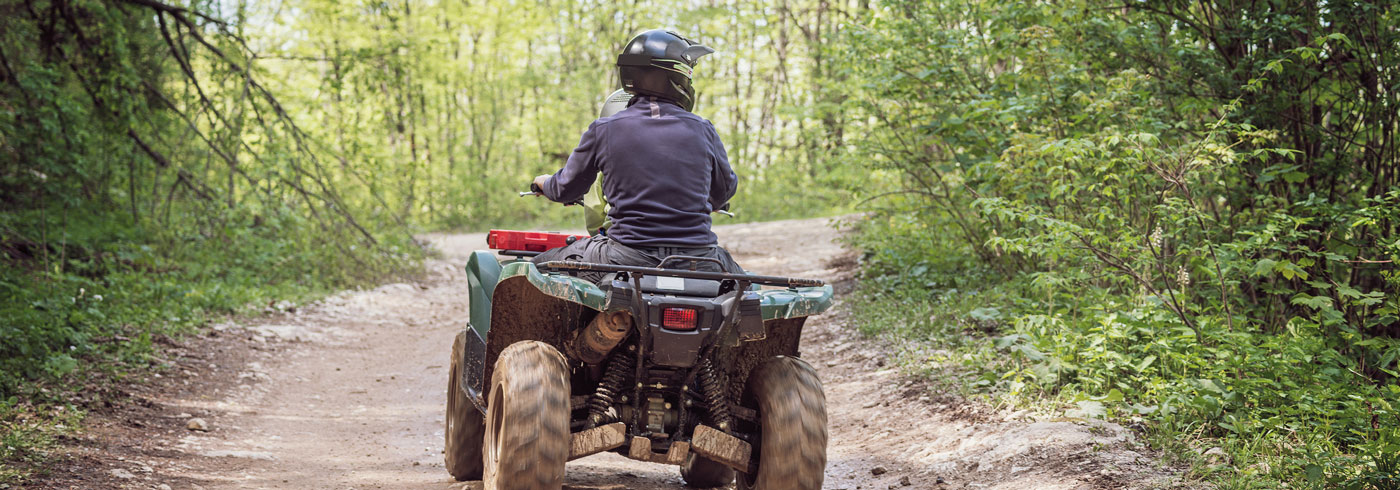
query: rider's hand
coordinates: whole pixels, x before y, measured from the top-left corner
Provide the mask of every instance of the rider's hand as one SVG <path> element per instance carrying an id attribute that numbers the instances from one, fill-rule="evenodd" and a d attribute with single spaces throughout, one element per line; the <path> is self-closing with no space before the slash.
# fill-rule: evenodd
<path id="1" fill-rule="evenodd" d="M 532 187 L 542 189 L 547 182 L 552 178 L 552 175 L 546 174 L 544 175 L 540 175 L 534 178 L 532 182 Z M 536 195 L 543 195 L 539 192 L 535 192 Z"/>

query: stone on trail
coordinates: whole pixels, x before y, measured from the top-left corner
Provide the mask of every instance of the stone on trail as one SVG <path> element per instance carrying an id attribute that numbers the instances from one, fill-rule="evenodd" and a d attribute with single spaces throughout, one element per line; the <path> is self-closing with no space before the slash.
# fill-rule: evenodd
<path id="1" fill-rule="evenodd" d="M 1218 447 L 1213 447 L 1203 453 L 1204 457 L 1209 464 L 1214 465 L 1229 464 L 1231 458 L 1228 454 L 1224 452 L 1222 448 Z"/>
<path id="2" fill-rule="evenodd" d="M 132 479 L 136 477 L 134 474 L 124 469 L 116 468 L 111 470 L 110 469 L 110 474 L 115 477 L 121 479 Z"/>
<path id="3" fill-rule="evenodd" d="M 209 432 L 209 426 L 207 422 L 201 418 L 192 418 L 186 423 L 186 428 L 189 430 L 205 432 Z"/>

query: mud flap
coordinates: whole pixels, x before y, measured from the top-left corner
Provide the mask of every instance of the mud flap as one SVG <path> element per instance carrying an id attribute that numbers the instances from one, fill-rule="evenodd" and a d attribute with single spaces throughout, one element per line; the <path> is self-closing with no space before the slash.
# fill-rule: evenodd
<path id="1" fill-rule="evenodd" d="M 483 395 L 483 391 L 485 372 L 486 344 L 474 328 L 469 327 L 465 329 L 464 356 L 461 375 L 462 379 L 460 385 L 469 399 L 478 410 L 485 413 L 486 407 Z"/>

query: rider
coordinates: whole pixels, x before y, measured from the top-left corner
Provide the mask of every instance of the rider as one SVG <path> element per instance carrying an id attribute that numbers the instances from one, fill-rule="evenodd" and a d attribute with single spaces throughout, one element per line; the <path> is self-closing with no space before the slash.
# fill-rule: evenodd
<path id="1" fill-rule="evenodd" d="M 672 32 L 652 29 L 635 36 L 618 56 L 617 67 L 624 90 L 634 95 L 624 110 L 592 122 L 562 169 L 554 174 L 537 176 L 532 183 L 537 192 L 554 201 L 566 203 L 580 200 L 588 191 L 600 171 L 607 175 L 601 186 L 611 208 L 607 212 L 612 224 L 603 235 L 596 235 L 538 255 L 533 261 L 569 260 L 622 265 L 655 266 L 666 257 L 676 255 L 707 257 L 721 261 L 723 272 L 743 272 L 726 251 L 718 246 L 716 236 L 711 230 L 711 212 L 724 207 L 735 192 L 737 178 L 729 164 L 725 148 L 711 122 L 692 113 L 696 96 L 691 84 L 692 70 L 698 58 L 715 51 Z M 697 270 L 721 271 L 719 264 L 695 260 Z M 586 273 L 579 275 L 597 282 L 606 274 Z M 667 267 L 690 267 L 690 262 L 671 262 Z"/>

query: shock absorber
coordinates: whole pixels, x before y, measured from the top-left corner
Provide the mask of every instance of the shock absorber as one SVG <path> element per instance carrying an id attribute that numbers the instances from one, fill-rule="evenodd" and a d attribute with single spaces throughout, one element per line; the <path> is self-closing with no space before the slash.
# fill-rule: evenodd
<path id="1" fill-rule="evenodd" d="M 724 386 L 710 359 L 706 358 L 700 362 L 697 378 L 699 386 L 712 422 L 721 430 L 728 431 L 732 429 L 732 420 L 727 401 L 724 394 Z"/>
<path id="2" fill-rule="evenodd" d="M 615 401 L 614 399 L 620 392 L 626 378 L 633 367 L 634 361 L 632 356 L 624 354 L 612 358 L 595 392 L 589 400 L 588 404 L 590 424 L 595 427 L 616 421 L 616 414 L 609 412 Z"/>

